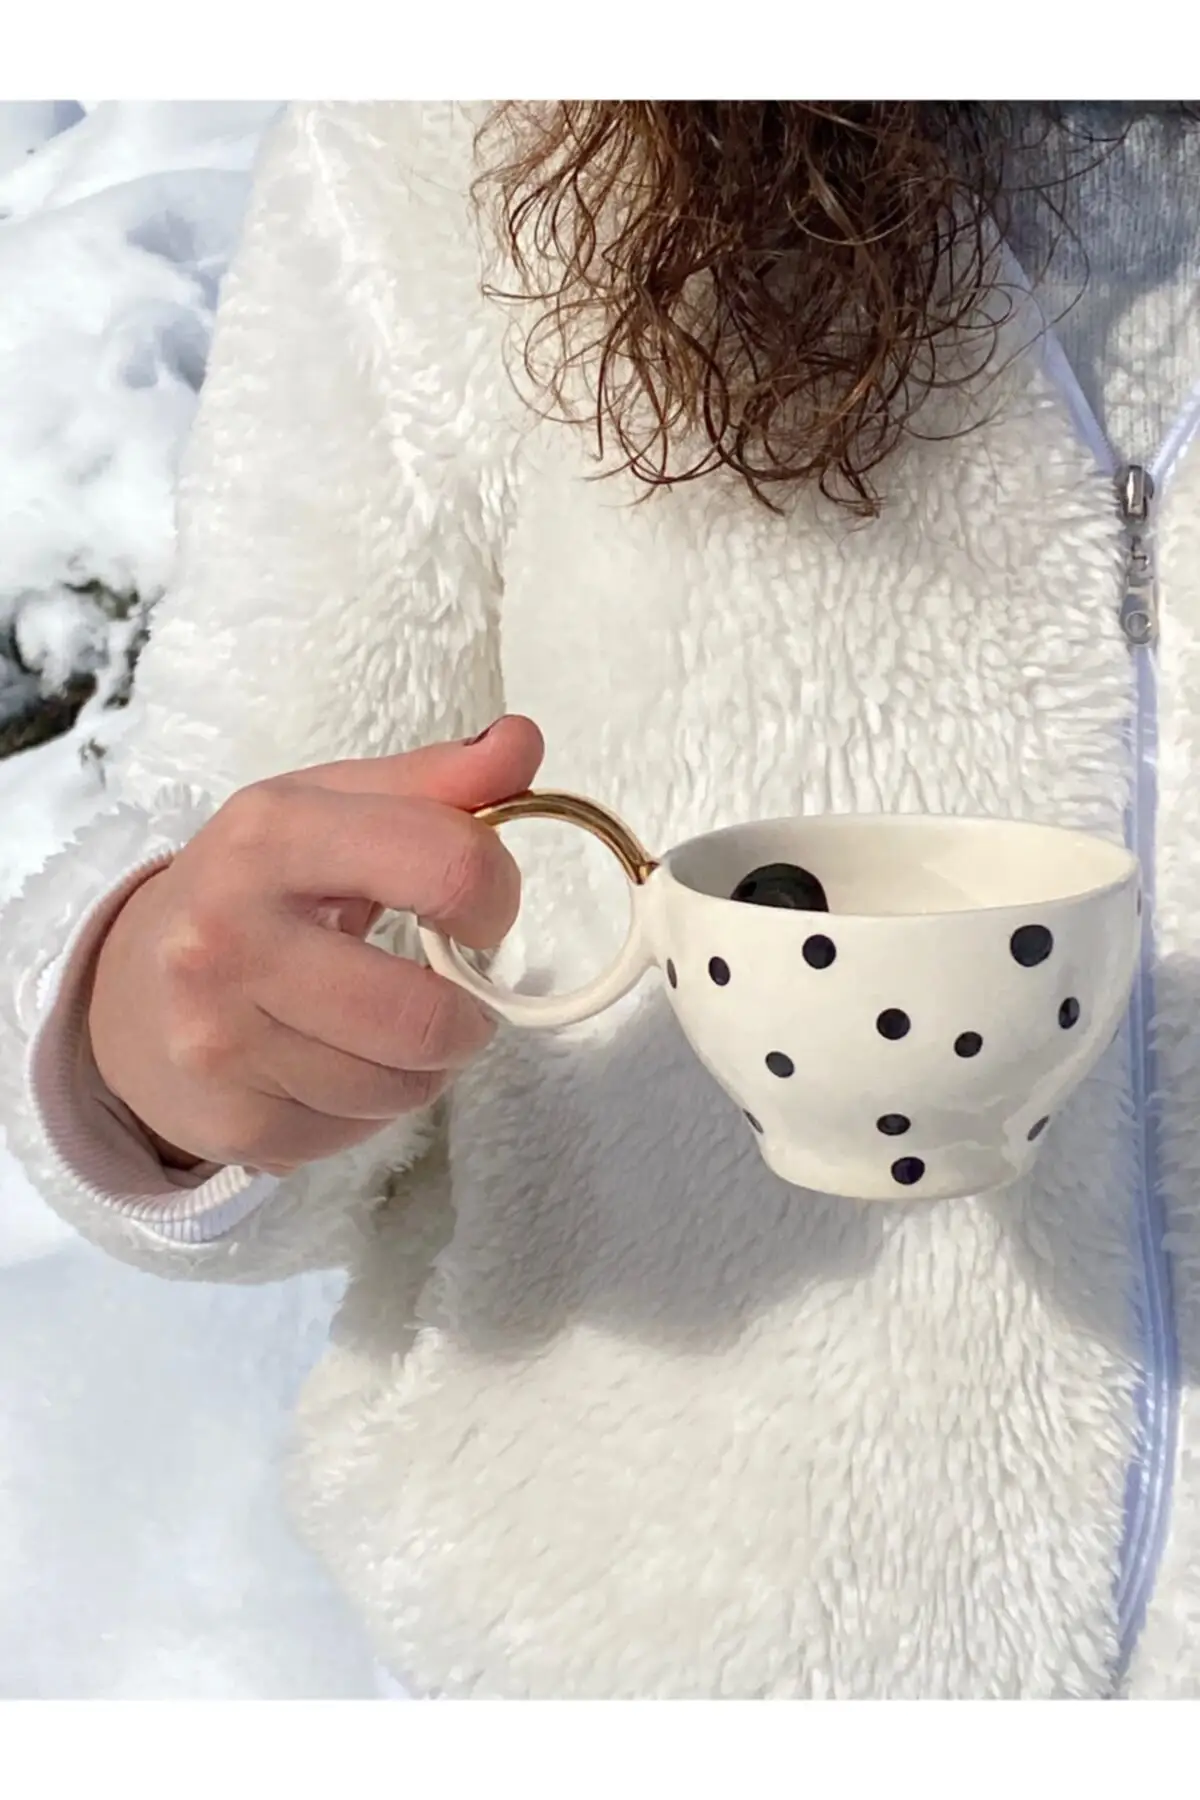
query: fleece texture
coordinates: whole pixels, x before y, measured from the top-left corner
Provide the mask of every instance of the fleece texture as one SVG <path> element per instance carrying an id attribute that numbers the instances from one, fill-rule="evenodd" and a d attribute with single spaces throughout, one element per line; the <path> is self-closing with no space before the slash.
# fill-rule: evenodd
<path id="1" fill-rule="evenodd" d="M 11 1143 L 54 1205 L 114 1254 L 173 1276 L 246 1281 L 343 1261 L 352 1277 L 329 1351 L 304 1393 L 290 1484 L 299 1523 L 367 1620 L 379 1658 L 415 1692 L 486 1697 L 1094 1697 L 1111 1692 L 1124 1485 L 1135 1438 L 1135 1147 L 1126 1045 L 1119 1043 L 1050 1132 L 1036 1176 L 1003 1194 L 938 1205 L 862 1206 L 788 1188 L 765 1171 L 742 1119 L 689 1055 L 653 977 L 598 1022 L 548 1037 L 504 1032 L 437 1120 L 421 1120 L 287 1181 L 215 1244 L 169 1244 L 84 1193 L 47 1142 L 19 1071 L 38 1007 L 15 997 L 15 971 L 56 952 L 87 907 L 180 822 L 162 823 L 182 782 L 199 807 L 270 771 L 467 733 L 506 707 L 535 715 L 549 740 L 546 783 L 587 792 L 622 811 L 654 850 L 736 820 L 800 810 L 914 810 L 1020 815 L 1121 835 L 1130 779 L 1131 661 L 1118 626 L 1118 542 L 1110 492 L 1031 353 L 1006 362 L 967 436 L 948 413 L 891 459 L 883 517 L 860 528 L 807 494 L 776 517 L 718 478 L 648 498 L 595 462 L 587 435 L 518 405 L 503 307 L 480 296 L 480 253 L 468 203 L 472 118 L 452 107 L 300 107 L 274 137 L 229 295 L 184 493 L 182 563 L 142 666 L 147 721 L 114 778 L 121 804 L 47 867 L 3 918 L 3 1105 Z M 1200 839 L 1188 769 L 1200 723 L 1200 473 L 1185 460 L 1164 497 L 1163 1027 L 1172 1223 L 1189 1382 L 1200 1329 L 1199 1016 L 1189 997 Z M 546 826 L 513 835 L 527 878 L 525 907 L 496 972 L 534 993 L 578 984 L 613 951 L 625 926 L 620 878 L 593 844 Z M 1200 1468 L 1185 1441 L 1173 1539 L 1130 1689 L 1200 1694 Z M 965 993 L 963 1028 L 988 1032 Z"/>

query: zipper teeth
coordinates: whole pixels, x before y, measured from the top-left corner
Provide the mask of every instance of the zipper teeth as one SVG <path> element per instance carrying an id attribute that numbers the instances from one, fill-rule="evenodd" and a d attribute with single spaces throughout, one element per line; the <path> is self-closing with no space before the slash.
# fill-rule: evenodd
<path id="1" fill-rule="evenodd" d="M 1139 1442 L 1126 1482 L 1125 1523 L 1115 1595 L 1117 1634 L 1116 1687 L 1123 1685 L 1144 1623 L 1165 1544 L 1179 1433 L 1180 1379 L 1171 1264 L 1166 1248 L 1166 1213 L 1161 1187 L 1160 1130 L 1156 1048 L 1152 1040 L 1156 1009 L 1157 881 L 1158 687 L 1154 645 L 1133 647 L 1136 709 L 1132 723 L 1133 783 L 1126 819 L 1126 836 L 1141 866 L 1144 901 L 1142 952 L 1130 1008 L 1130 1072 L 1137 1138 L 1138 1193 L 1136 1230 L 1142 1278 L 1136 1307 L 1142 1358 L 1135 1399 Z M 1047 328 L 1042 339 L 1043 368 L 1066 402 L 1077 432 L 1104 473 L 1116 478 L 1120 461 L 1091 407 L 1057 337 Z M 1154 484 L 1156 506 L 1176 466 L 1200 426 L 1200 384 L 1196 384 L 1155 456 L 1145 466 Z"/>
<path id="2" fill-rule="evenodd" d="M 1168 1221 L 1161 1182 L 1161 1108 L 1156 1041 L 1157 853 L 1159 745 L 1158 665 L 1151 645 L 1136 651 L 1137 709 L 1135 728 L 1135 779 L 1130 810 L 1130 836 L 1142 868 L 1145 917 L 1139 978 L 1134 991 L 1132 1015 L 1134 1101 L 1138 1119 L 1141 1196 L 1138 1225 L 1144 1276 L 1140 1318 L 1145 1365 L 1138 1393 L 1139 1424 L 1147 1451 L 1129 1471 L 1125 1554 L 1117 1594 L 1119 1639 L 1118 1680 L 1127 1674 L 1149 1607 L 1168 1532 L 1170 1498 L 1179 1443 L 1181 1371 L 1171 1259 L 1166 1247 Z M 1159 498 L 1200 425 L 1200 385 L 1196 386 L 1148 470 Z"/>
<path id="3" fill-rule="evenodd" d="M 1160 493 L 1173 474 L 1178 463 L 1200 427 L 1200 381 L 1189 392 L 1173 424 L 1147 469 Z"/>
<path id="4" fill-rule="evenodd" d="M 1127 1488 L 1125 1550 L 1118 1589 L 1118 1678 L 1127 1672 L 1147 1611 L 1166 1536 L 1170 1480 L 1174 1465 L 1178 1431 L 1178 1354 L 1172 1318 L 1171 1269 L 1165 1249 L 1166 1218 L 1161 1187 L 1156 1055 L 1152 1035 L 1154 1021 L 1157 887 L 1156 878 L 1156 668 L 1149 646 L 1136 650 L 1138 702 L 1135 735 L 1136 773 L 1129 834 L 1141 864 L 1145 910 L 1140 966 L 1131 1007 L 1133 1101 L 1138 1125 L 1139 1205 L 1138 1234 L 1144 1276 L 1139 1307 L 1144 1366 L 1136 1397 L 1143 1454 L 1131 1467 Z"/>

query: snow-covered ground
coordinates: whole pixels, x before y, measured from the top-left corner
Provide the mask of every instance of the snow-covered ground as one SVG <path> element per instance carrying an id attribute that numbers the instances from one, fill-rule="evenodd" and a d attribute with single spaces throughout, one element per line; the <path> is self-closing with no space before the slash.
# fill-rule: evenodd
<path id="1" fill-rule="evenodd" d="M 5 1150 L 0 1120 L 0 1698 L 335 1697 L 373 1694 L 370 1654 L 355 1623 L 287 1528 L 278 1496 L 278 1458 L 298 1382 L 320 1349 L 340 1283 L 317 1277 L 250 1291 L 162 1283 L 107 1261 L 60 1224 Z M 96 761 L 80 752 L 136 725 L 136 709 L 106 709 L 142 609 L 159 595 L 171 566 L 175 466 L 197 403 L 219 287 L 245 204 L 255 147 L 275 108 L 271 104 L 0 103 L 0 723 L 75 671 L 99 675 L 99 689 L 70 735 L 0 761 L 0 903 L 104 801 Z"/>

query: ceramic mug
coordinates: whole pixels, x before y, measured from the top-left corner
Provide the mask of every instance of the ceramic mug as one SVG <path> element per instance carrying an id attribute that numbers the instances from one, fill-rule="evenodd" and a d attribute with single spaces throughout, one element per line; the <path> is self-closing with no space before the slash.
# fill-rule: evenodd
<path id="1" fill-rule="evenodd" d="M 741 1109 L 769 1167 L 789 1184 L 820 1192 L 871 1200 L 959 1197 L 1004 1186 L 1031 1168 L 1048 1123 L 1091 1070 L 1118 1030 L 1129 1001 L 1141 938 L 1141 894 L 1137 859 L 1124 848 L 1084 832 L 1004 819 L 884 814 L 801 817 L 741 825 L 694 838 L 656 860 L 616 816 L 580 797 L 543 791 L 482 809 L 476 816 L 494 827 L 531 816 L 569 822 L 591 832 L 616 855 L 632 887 L 632 921 L 624 947 L 602 976 L 573 994 L 528 997 L 492 984 L 447 938 L 424 926 L 420 933 L 431 966 L 513 1026 L 554 1028 L 588 1020 L 627 994 L 653 965 L 661 971 L 676 1019 L 698 1057 Z M 782 867 L 805 875 L 827 912 L 784 906 L 731 899 L 750 873 Z"/>

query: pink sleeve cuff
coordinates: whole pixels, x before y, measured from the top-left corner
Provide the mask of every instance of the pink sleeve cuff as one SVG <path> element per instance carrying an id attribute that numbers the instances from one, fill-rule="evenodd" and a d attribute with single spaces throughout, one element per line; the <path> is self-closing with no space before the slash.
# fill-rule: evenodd
<path id="1" fill-rule="evenodd" d="M 200 1244 L 217 1240 L 252 1214 L 278 1185 L 277 1179 L 245 1168 L 204 1165 L 188 1173 L 166 1168 L 136 1118 L 104 1085 L 91 1054 L 87 1018 L 97 954 L 113 918 L 136 888 L 170 861 L 169 852 L 140 863 L 93 905 L 75 929 L 59 957 L 39 974 L 35 999 L 37 1020 L 30 1038 L 26 1067 L 27 1087 L 46 1140 L 65 1174 L 94 1200 L 137 1220 L 158 1235 L 175 1242 Z"/>

